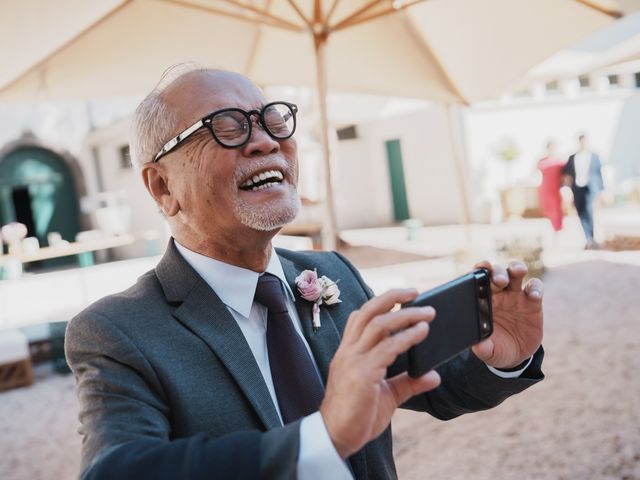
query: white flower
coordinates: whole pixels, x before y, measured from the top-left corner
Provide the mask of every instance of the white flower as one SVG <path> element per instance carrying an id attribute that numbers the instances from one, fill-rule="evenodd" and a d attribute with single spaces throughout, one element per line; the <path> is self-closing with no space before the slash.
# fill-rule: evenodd
<path id="1" fill-rule="evenodd" d="M 342 302 L 339 298 L 340 294 L 340 291 L 337 285 L 337 283 L 325 276 L 323 276 L 319 279 L 323 289 L 322 298 L 324 302 L 328 305 Z"/>
<path id="2" fill-rule="evenodd" d="M 320 327 L 320 305 L 324 304 L 331 305 L 342 302 L 339 298 L 340 292 L 337 283 L 325 276 L 317 277 L 316 271 L 305 270 L 295 279 L 295 283 L 302 298 L 313 302 L 312 317 L 312 325 L 315 333 Z"/>

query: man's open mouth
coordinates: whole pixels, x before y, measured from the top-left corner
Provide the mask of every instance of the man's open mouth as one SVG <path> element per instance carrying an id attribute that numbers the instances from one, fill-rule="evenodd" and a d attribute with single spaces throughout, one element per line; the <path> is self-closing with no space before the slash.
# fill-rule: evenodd
<path id="1" fill-rule="evenodd" d="M 269 188 L 282 182 L 284 176 L 279 170 L 267 170 L 253 175 L 253 176 L 241 184 L 239 188 L 245 191 L 257 191 Z"/>

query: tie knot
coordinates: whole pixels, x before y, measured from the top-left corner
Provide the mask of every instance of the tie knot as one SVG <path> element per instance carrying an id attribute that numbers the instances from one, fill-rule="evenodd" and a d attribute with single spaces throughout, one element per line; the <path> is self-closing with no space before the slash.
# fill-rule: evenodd
<path id="1" fill-rule="evenodd" d="M 254 300 L 264 305 L 271 313 L 283 313 L 288 312 L 284 291 L 280 280 L 276 276 L 266 273 L 259 277 L 254 298 Z"/>

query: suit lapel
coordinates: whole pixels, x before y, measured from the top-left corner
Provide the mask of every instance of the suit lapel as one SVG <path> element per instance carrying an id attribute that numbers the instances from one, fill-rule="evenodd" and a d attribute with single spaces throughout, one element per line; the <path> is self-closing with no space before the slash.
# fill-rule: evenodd
<path id="1" fill-rule="evenodd" d="M 267 429 L 277 428 L 281 423 L 267 387 L 253 355 L 239 326 L 225 305 L 204 281 L 182 258 L 175 248 L 172 241 L 163 259 L 156 269 L 157 274 L 169 302 L 182 302 L 173 314 L 179 321 L 203 340 L 217 356 L 234 378 Z"/>
<path id="2" fill-rule="evenodd" d="M 295 284 L 295 278 L 300 274 L 303 269 L 298 267 L 291 261 L 281 256 L 279 256 L 284 272 L 290 287 L 294 294 L 296 309 L 300 320 L 303 333 L 311 349 L 325 385 L 327 380 L 329 365 L 337 349 L 340 342 L 340 337 L 335 323 L 331 315 L 331 306 L 321 306 L 320 311 L 320 316 L 321 326 L 317 332 L 313 332 L 312 323 L 312 303 L 302 298 L 299 293 Z"/>

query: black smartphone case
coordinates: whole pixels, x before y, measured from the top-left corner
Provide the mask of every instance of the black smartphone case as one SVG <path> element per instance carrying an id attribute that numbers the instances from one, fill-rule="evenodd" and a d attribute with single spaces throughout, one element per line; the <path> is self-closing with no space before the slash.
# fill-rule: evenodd
<path id="1" fill-rule="evenodd" d="M 419 295 L 416 300 L 402 306 L 433 306 L 436 311 L 436 317 L 430 324 L 429 334 L 425 340 L 408 351 L 409 366 L 407 371 L 411 377 L 418 377 L 430 370 L 435 368 L 491 334 L 493 329 L 491 310 L 491 293 L 487 271 L 483 269 L 465 275 Z M 479 275 L 486 275 L 481 300 Z M 481 316 L 481 309 L 486 310 Z"/>

